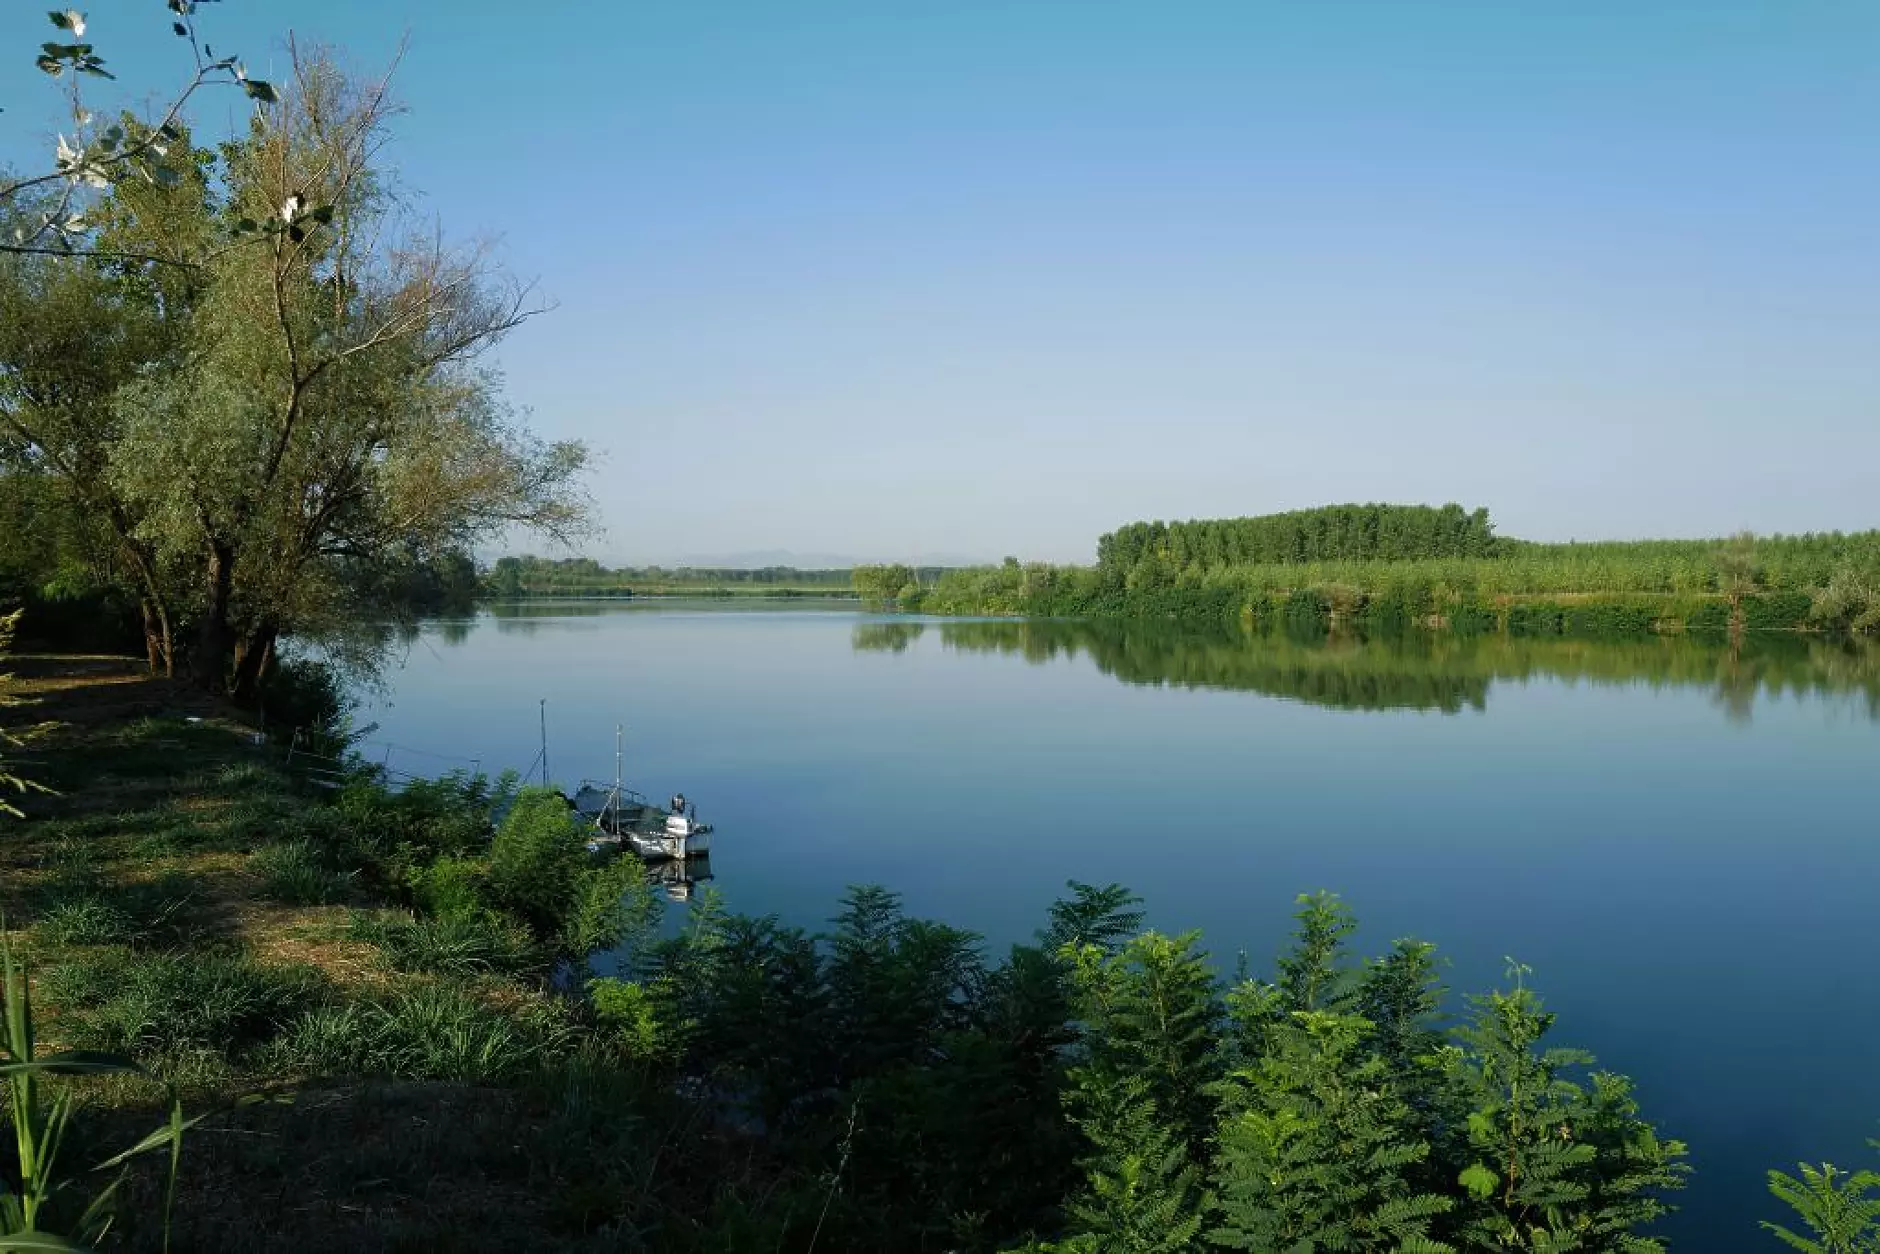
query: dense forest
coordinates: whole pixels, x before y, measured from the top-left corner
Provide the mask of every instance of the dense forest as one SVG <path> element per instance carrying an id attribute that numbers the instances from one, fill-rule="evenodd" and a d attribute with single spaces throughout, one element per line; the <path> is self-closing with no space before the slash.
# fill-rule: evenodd
<path id="1" fill-rule="evenodd" d="M 548 559 L 528 555 L 500 557 L 483 575 L 482 588 L 485 596 L 505 601 L 528 597 L 565 597 L 682 594 L 710 594 L 846 596 L 853 590 L 849 569 L 816 570 L 777 566 L 748 569 L 649 566 L 609 568 L 588 558 Z"/>
<path id="2" fill-rule="evenodd" d="M 1880 531 L 1698 540 L 1542 544 L 1496 537 L 1484 511 L 1451 507 L 1346 506 L 1224 522 L 1134 523 L 1102 538 L 1096 566 L 1059 566 L 1008 559 L 1000 566 L 952 570 L 889 589 L 883 568 L 858 568 L 855 585 L 874 603 L 941 615 L 1170 618 L 1268 628 L 1286 623 L 1331 626 L 1363 621 L 1377 628 L 1418 626 L 1518 634 L 1634 634 L 1665 630 L 1728 631 L 1779 630 L 1880 631 Z"/>
<path id="3" fill-rule="evenodd" d="M 1401 560 L 1440 557 L 1488 557 L 1496 554 L 1497 544 L 1486 508 L 1468 512 L 1455 503 L 1439 507 L 1370 504 L 1336 506 L 1239 519 L 1132 523 L 1099 538 L 1098 567 L 1128 572 L 1145 559 L 1163 559 L 1182 569 L 1196 564 L 1205 569 L 1244 565 L 1356 560 Z"/>

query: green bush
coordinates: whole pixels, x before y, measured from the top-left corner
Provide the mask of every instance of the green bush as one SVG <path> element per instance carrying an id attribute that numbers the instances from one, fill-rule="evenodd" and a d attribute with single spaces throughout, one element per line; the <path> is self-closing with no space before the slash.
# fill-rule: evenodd
<path id="1" fill-rule="evenodd" d="M 493 904 L 525 921 L 538 938 L 548 941 L 561 935 L 576 907 L 580 882 L 589 860 L 564 798 L 551 789 L 538 788 L 521 791 L 491 844 L 486 885 Z"/>
<path id="2" fill-rule="evenodd" d="M 425 865 L 445 856 L 463 856 L 482 852 L 491 837 L 490 813 L 499 796 L 483 776 L 456 774 L 433 781 L 416 781 L 395 794 L 387 789 L 375 771 L 363 771 L 341 790 L 334 803 L 352 845 L 383 865 L 387 881 L 394 884 L 405 881 L 411 868 Z"/>
<path id="3" fill-rule="evenodd" d="M 414 905 L 423 912 L 439 918 L 460 918 L 478 915 L 484 912 L 486 868 L 482 861 L 447 855 L 427 865 L 407 872 L 407 883 Z"/>
<path id="4" fill-rule="evenodd" d="M 593 1011 L 597 1020 L 611 1031 L 627 1056 L 640 1060 L 650 1060 L 669 1054 L 675 1043 L 673 1036 L 662 1024 L 657 1000 L 641 984 L 610 977 L 590 980 L 587 986 Z"/>
<path id="5" fill-rule="evenodd" d="M 1814 598 L 1805 592 L 1791 591 L 1769 593 L 1746 597 L 1742 601 L 1742 625 L 1748 630 L 1793 630 L 1807 626 L 1814 604 Z"/>
<path id="6" fill-rule="evenodd" d="M 589 956 L 598 951 L 641 948 L 650 941 L 658 926 L 662 912 L 660 901 L 638 859 L 621 856 L 609 862 L 584 867 L 578 881 L 576 903 L 561 933 L 562 950 L 574 962 L 584 965 Z"/>
<path id="7" fill-rule="evenodd" d="M 1588 637 L 1616 637 L 1646 635 L 1652 633 L 1654 621 L 1651 611 L 1640 604 L 1612 603 L 1587 603 L 1568 606 L 1563 613 L 1563 630 L 1566 634 Z"/>
<path id="8" fill-rule="evenodd" d="M 1494 608 L 1474 603 L 1461 603 L 1450 608 L 1446 616 L 1450 630 L 1463 635 L 1479 635 L 1495 632 L 1499 627 L 1499 618 Z"/>
<path id="9" fill-rule="evenodd" d="M 1686 616 L 1684 622 L 1687 630 L 1704 632 L 1715 631 L 1725 631 L 1729 629 L 1731 616 L 1729 606 L 1722 600 L 1706 601 Z"/>
<path id="10" fill-rule="evenodd" d="M 1317 591 L 1301 589 L 1291 593 L 1284 603 L 1282 616 L 1289 628 L 1322 629 L 1330 614 L 1329 607 Z"/>
<path id="11" fill-rule="evenodd" d="M 1565 615 L 1558 605 L 1544 603 L 1523 603 L 1510 606 L 1507 616 L 1507 633 L 1512 636 L 1542 636 L 1563 634 L 1565 627 Z"/>

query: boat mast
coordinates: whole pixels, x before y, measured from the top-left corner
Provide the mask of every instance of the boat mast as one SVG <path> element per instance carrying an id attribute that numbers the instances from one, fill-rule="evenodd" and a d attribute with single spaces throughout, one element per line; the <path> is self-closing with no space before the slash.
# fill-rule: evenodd
<path id="1" fill-rule="evenodd" d="M 613 793 L 613 800 L 616 810 L 616 825 L 622 798 L 623 781 L 622 768 L 622 744 L 623 728 L 621 724 L 616 724 L 616 776 Z"/>
<path id="2" fill-rule="evenodd" d="M 549 786 L 550 780 L 546 731 L 546 699 L 541 699 L 539 703 L 540 713 L 540 730 L 541 746 L 540 755 L 542 767 L 542 780 L 544 788 Z"/>

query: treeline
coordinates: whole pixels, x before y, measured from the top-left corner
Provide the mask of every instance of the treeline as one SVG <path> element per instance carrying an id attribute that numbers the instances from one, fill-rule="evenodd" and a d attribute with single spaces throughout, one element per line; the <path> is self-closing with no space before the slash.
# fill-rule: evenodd
<path id="1" fill-rule="evenodd" d="M 1099 538 L 1098 567 L 1127 573 L 1146 558 L 1167 562 L 1181 569 L 1198 564 L 1203 570 L 1238 565 L 1379 559 L 1390 561 L 1442 557 L 1486 557 L 1495 555 L 1498 544 L 1485 507 L 1469 512 L 1454 503 L 1438 507 L 1377 504 L 1349 504 L 1237 519 L 1131 523 Z"/>
<path id="2" fill-rule="evenodd" d="M 502 600 L 549 596 L 561 597 L 655 595 L 666 593 L 737 592 L 750 594 L 787 596 L 797 592 L 825 596 L 846 594 L 852 586 L 849 569 L 803 569 L 781 566 L 746 569 L 647 566 L 610 568 L 588 558 L 548 559 L 526 555 L 499 558 L 482 578 L 483 595 Z"/>
<path id="3" fill-rule="evenodd" d="M 1115 534 L 1169 541 L 1147 548 L 1110 538 L 1097 566 L 1060 566 L 1007 559 L 1001 566 L 948 570 L 930 583 L 903 589 L 892 601 L 900 609 L 946 615 L 1163 618 L 1237 623 L 1245 627 L 1336 626 L 1364 622 L 1375 628 L 1421 627 L 1518 634 L 1633 634 L 1672 630 L 1717 631 L 1777 630 L 1880 631 L 1880 531 L 1686 541 L 1539 544 L 1495 539 L 1492 556 L 1438 556 L 1234 562 L 1215 548 L 1176 547 L 1174 535 L 1228 534 L 1238 523 L 1223 523 L 1215 534 L 1204 524 L 1144 524 Z M 1309 519 L 1346 517 L 1338 510 L 1291 515 L 1279 535 Z"/>

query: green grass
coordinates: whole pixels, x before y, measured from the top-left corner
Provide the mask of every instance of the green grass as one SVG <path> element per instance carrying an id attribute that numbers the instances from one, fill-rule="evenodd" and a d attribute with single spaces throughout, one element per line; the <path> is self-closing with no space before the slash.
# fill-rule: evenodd
<path id="1" fill-rule="evenodd" d="M 378 1001 L 358 1001 L 318 1008 L 301 1017 L 281 1043 L 280 1054 L 293 1067 L 319 1075 L 381 1076 L 402 1079 L 488 1083 L 512 1078 L 544 1066 L 572 1041 L 570 1025 L 546 1007 L 533 1015 L 492 1008 L 465 984 L 438 983 L 402 990 Z"/>
<path id="2" fill-rule="evenodd" d="M 405 972 L 464 977 L 495 973 L 510 974 L 540 973 L 545 967 L 544 959 L 525 931 L 485 912 L 438 918 L 421 917 L 401 919 L 364 915 L 355 916 L 350 935 L 378 946 L 395 969 Z"/>
<path id="3" fill-rule="evenodd" d="M 350 893 L 352 879 L 350 875 L 332 871 L 325 866 L 311 844 L 303 840 L 290 843 L 264 846 L 249 857 L 248 868 L 262 879 L 261 894 L 269 900 L 293 905 L 320 905 L 344 901 Z"/>
<path id="4" fill-rule="evenodd" d="M 119 1051 L 144 1060 L 202 1050 L 231 1059 L 274 1039 L 327 995 L 327 982 L 313 966 L 264 964 L 237 950 L 149 954 L 111 947 L 74 956 L 48 968 L 41 977 L 48 1002 L 61 1009 L 61 1033 L 79 1047 Z"/>

